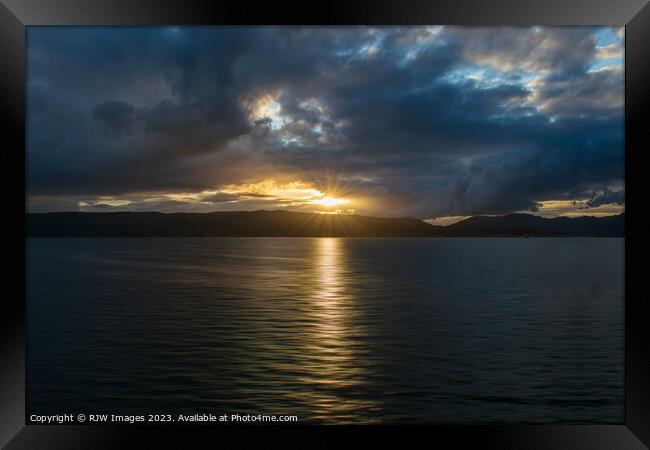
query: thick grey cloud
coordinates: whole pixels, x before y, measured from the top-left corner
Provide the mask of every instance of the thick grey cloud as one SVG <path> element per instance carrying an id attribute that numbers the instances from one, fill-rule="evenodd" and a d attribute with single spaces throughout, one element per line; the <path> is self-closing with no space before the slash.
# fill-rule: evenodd
<path id="1" fill-rule="evenodd" d="M 625 203 L 625 192 L 622 190 L 610 190 L 606 188 L 601 192 L 593 192 L 590 198 L 587 202 L 587 207 L 597 207 L 602 205 L 611 204 L 616 204 L 620 205 Z"/>
<path id="2" fill-rule="evenodd" d="M 106 101 L 96 106 L 93 111 L 94 117 L 104 125 L 107 131 L 116 134 L 129 134 L 136 123 L 138 117 L 136 113 L 136 109 L 131 104 L 120 101 Z"/>
<path id="3" fill-rule="evenodd" d="M 598 188 L 623 185 L 623 86 L 621 66 L 597 64 L 605 58 L 615 57 L 622 44 L 614 32 L 602 42 L 607 29 L 570 27 L 561 28 L 357 27 L 192 27 L 182 28 L 30 28 L 28 34 L 28 189 L 33 209 L 50 209 L 79 200 L 109 197 L 133 199 L 127 208 L 179 207 L 179 200 L 145 202 L 144 197 L 158 198 L 165 193 L 210 191 L 214 197 L 182 208 L 236 208 L 240 194 L 218 192 L 222 187 L 282 177 L 308 182 L 325 192 L 334 179 L 347 196 L 367 199 L 359 213 L 428 217 L 502 213 L 533 208 L 540 200 L 587 198 Z M 257 198 L 260 205 L 273 206 L 269 199 Z M 106 203 L 106 207 L 123 208 L 128 206 Z"/>

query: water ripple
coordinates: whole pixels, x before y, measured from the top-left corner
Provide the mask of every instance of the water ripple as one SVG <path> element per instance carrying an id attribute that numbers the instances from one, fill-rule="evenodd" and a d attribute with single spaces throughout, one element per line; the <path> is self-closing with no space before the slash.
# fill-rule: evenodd
<path id="1" fill-rule="evenodd" d="M 458 239 L 222 238 L 106 239 L 29 239 L 28 244 L 28 409 L 35 412 L 86 411 L 119 413 L 180 412 L 295 414 L 303 421 L 322 423 L 544 422 L 619 423 L 623 421 L 623 239 Z"/>

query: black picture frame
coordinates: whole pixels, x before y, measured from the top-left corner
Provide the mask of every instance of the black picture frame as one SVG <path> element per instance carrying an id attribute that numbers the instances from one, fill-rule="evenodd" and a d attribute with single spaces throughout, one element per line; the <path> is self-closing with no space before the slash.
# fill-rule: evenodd
<path id="1" fill-rule="evenodd" d="M 5 130 L 3 147 L 5 222 L 11 224 L 4 239 L 15 244 L 6 250 L 6 286 L 1 305 L 0 354 L 0 444 L 9 449 L 78 448 L 190 447 L 201 438 L 216 444 L 227 438 L 236 438 L 240 447 L 277 441 L 284 446 L 295 444 L 304 448 L 322 448 L 345 442 L 381 443 L 396 446 L 417 438 L 433 446 L 449 441 L 456 447 L 473 444 L 484 448 L 561 449 L 629 449 L 650 447 L 650 333 L 647 324 L 649 309 L 646 296 L 631 289 L 640 283 L 643 267 L 632 261 L 641 261 L 641 211 L 644 198 L 642 152 L 648 149 L 647 119 L 650 102 L 650 6 L 646 0 L 503 0 L 491 2 L 476 0 L 374 0 L 358 0 L 280 5 L 276 3 L 247 4 L 243 2 L 159 0 L 0 0 L 0 112 Z M 165 24 L 187 25 L 208 24 L 294 24 L 317 25 L 342 24 L 563 25 L 613 25 L 626 27 L 625 52 L 625 173 L 626 195 L 625 258 L 625 423 L 618 425 L 465 425 L 334 427 L 306 426 L 177 426 L 166 428 L 151 426 L 25 425 L 25 242 L 16 237 L 24 230 L 25 210 L 25 28 L 31 25 L 160 25 Z"/>

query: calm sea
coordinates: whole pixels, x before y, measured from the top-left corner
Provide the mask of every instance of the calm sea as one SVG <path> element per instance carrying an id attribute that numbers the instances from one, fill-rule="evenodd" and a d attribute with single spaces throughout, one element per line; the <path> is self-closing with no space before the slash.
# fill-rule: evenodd
<path id="1" fill-rule="evenodd" d="M 28 353 L 28 412 L 33 413 L 250 413 L 298 415 L 300 421 L 321 423 L 554 422 L 623 423 L 624 417 L 624 240 L 612 238 L 347 239 L 337 238 L 45 238 L 28 240 L 27 273 Z"/>

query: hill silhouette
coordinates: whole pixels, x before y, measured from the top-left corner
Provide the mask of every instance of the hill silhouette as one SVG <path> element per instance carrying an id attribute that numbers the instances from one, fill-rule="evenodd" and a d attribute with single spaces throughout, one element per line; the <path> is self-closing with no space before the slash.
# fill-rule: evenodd
<path id="1" fill-rule="evenodd" d="M 529 214 L 512 214 L 501 216 L 475 216 L 456 223 L 447 227 L 451 233 L 470 236 L 522 234 L 536 236 L 551 236 L 618 237 L 624 236 L 624 213 L 615 216 L 595 217 L 586 216 L 573 218 L 565 217 L 545 218 Z"/>
<path id="2" fill-rule="evenodd" d="M 340 237 L 437 237 L 490 236 L 600 236 L 607 237 L 624 236 L 624 215 L 597 218 L 589 217 L 548 219 L 528 214 L 513 214 L 493 217 L 481 216 L 472 217 L 448 226 L 436 226 L 411 217 L 395 218 L 383 218 L 355 215 L 307 213 L 301 212 L 259 210 L 249 211 L 199 213 L 121 212 L 102 212 L 98 213 L 80 212 L 35 213 L 27 214 L 27 236 L 37 237 L 74 236 L 235 236 Z"/>
<path id="3" fill-rule="evenodd" d="M 250 211 L 199 213 L 124 212 L 108 213 L 91 213 L 77 212 L 34 214 L 27 214 L 27 233 L 31 236 L 323 236 L 376 237 L 401 236 L 428 236 L 437 228 L 414 218 L 381 218 L 352 215 L 326 214 L 262 210 Z"/>

